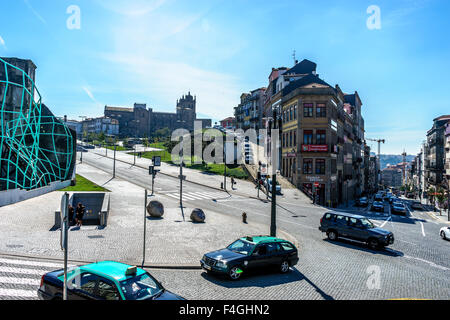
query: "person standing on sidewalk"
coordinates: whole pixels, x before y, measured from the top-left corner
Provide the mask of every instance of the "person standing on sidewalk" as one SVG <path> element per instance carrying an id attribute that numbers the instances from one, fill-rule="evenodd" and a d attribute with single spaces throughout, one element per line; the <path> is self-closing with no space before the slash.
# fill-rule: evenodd
<path id="1" fill-rule="evenodd" d="M 76 226 L 81 227 L 83 222 L 83 218 L 85 211 L 85 207 L 80 203 L 78 203 L 76 210 Z"/>
<path id="2" fill-rule="evenodd" d="M 233 176 L 232 178 L 231 176 L 231 180 L 232 190 L 234 190 L 235 181 Z"/>

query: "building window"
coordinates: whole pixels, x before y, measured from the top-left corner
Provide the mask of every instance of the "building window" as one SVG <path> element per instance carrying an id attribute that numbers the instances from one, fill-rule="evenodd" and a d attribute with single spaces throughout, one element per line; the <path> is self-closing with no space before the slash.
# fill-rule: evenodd
<path id="1" fill-rule="evenodd" d="M 294 131 L 293 134 L 294 138 L 293 136 L 294 143 L 294 147 L 298 146 L 297 145 L 297 140 L 296 131 Z"/>
<path id="2" fill-rule="evenodd" d="M 292 147 L 293 145 L 293 137 L 292 132 L 293 131 L 289 132 L 289 147 Z"/>
<path id="3" fill-rule="evenodd" d="M 325 160 L 323 159 L 316 159 L 316 174 L 323 175 L 325 174 Z"/>
<path id="4" fill-rule="evenodd" d="M 297 105 L 294 105 L 294 119 L 297 119 Z"/>
<path id="5" fill-rule="evenodd" d="M 317 131 L 316 140 L 316 144 L 319 145 L 325 145 L 326 143 L 326 131 L 324 130 L 319 130 Z"/>
<path id="6" fill-rule="evenodd" d="M 304 117 L 313 117 L 313 104 L 311 103 L 306 103 L 302 106 L 304 106 Z"/>
<path id="7" fill-rule="evenodd" d="M 303 162 L 303 173 L 306 174 L 312 174 L 313 172 L 313 160 L 311 159 L 304 159 Z"/>
<path id="8" fill-rule="evenodd" d="M 290 110 L 290 121 L 294 120 L 293 115 L 293 108 L 291 105 Z"/>
<path id="9" fill-rule="evenodd" d="M 326 113 L 326 104 L 322 103 L 318 103 L 316 107 L 316 116 L 319 117 L 323 118 L 327 116 Z"/>
<path id="10" fill-rule="evenodd" d="M 314 144 L 313 143 L 313 131 L 311 130 L 306 130 L 305 129 L 304 134 L 303 144 L 308 145 Z"/>

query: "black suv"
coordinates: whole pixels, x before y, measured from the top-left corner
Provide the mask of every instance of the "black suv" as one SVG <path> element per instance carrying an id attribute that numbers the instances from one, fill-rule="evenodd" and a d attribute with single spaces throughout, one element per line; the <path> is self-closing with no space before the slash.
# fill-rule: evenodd
<path id="1" fill-rule="evenodd" d="M 224 249 L 205 254 L 200 262 L 202 268 L 208 272 L 227 275 L 233 280 L 238 280 L 244 272 L 254 269 L 258 269 L 270 267 L 275 267 L 282 273 L 287 273 L 291 267 L 297 264 L 299 260 L 297 248 L 290 242 L 282 239 L 266 236 L 256 236 L 254 237 L 245 237 L 236 241 Z"/>
<path id="2" fill-rule="evenodd" d="M 340 237 L 367 243 L 371 249 L 375 250 L 389 245 L 394 243 L 394 236 L 392 232 L 379 228 L 375 227 L 373 223 L 368 219 L 362 216 L 354 215 L 346 213 L 330 212 L 324 215 L 320 222 L 319 230 L 326 233 L 329 239 L 333 241 L 337 240 Z"/>

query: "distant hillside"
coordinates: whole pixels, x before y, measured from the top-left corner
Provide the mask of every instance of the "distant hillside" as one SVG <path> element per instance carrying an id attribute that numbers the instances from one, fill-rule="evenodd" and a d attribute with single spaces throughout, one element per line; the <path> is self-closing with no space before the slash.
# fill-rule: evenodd
<path id="1" fill-rule="evenodd" d="M 403 156 L 401 155 L 382 155 L 384 154 L 380 155 L 380 162 L 381 170 L 387 168 L 388 164 L 393 165 L 403 162 Z M 416 156 L 412 155 L 407 155 L 406 160 L 407 162 L 411 162 L 414 158 Z M 372 153 L 372 155 L 377 155 L 374 153 Z"/>

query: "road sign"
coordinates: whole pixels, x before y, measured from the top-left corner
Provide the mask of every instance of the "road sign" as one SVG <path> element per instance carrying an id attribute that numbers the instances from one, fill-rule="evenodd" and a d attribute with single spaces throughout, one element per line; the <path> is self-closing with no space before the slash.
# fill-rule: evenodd
<path id="1" fill-rule="evenodd" d="M 157 167 L 161 166 L 161 158 L 160 156 L 156 156 L 152 159 L 153 161 L 153 165 Z"/>
<path id="2" fill-rule="evenodd" d="M 154 166 L 149 166 L 149 175 L 153 175 L 154 171 Z"/>
<path id="3" fill-rule="evenodd" d="M 315 187 L 319 187 L 319 183 L 317 182 L 315 182 L 314 185 Z"/>
<path id="4" fill-rule="evenodd" d="M 184 181 L 186 180 L 186 176 L 184 175 L 180 175 L 179 174 L 178 179 L 180 179 Z"/>

